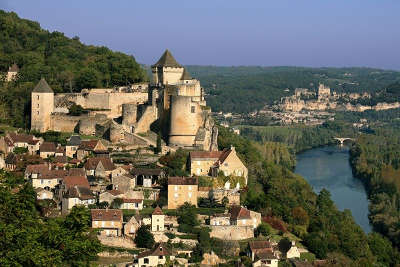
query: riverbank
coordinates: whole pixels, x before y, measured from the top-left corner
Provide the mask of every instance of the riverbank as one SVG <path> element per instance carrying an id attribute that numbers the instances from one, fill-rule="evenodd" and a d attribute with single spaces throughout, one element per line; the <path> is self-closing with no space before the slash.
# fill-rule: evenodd
<path id="1" fill-rule="evenodd" d="M 350 209 L 355 220 L 362 228 L 367 233 L 371 232 L 372 228 L 369 222 L 368 215 L 369 214 L 367 193 L 364 186 L 360 180 L 353 176 L 352 169 L 350 165 L 349 147 L 345 146 L 324 146 L 315 148 L 296 154 L 296 163 L 295 173 L 299 174 L 304 177 L 307 182 L 312 186 L 314 192 L 318 193 L 324 188 L 330 191 L 332 199 L 340 210 Z"/>

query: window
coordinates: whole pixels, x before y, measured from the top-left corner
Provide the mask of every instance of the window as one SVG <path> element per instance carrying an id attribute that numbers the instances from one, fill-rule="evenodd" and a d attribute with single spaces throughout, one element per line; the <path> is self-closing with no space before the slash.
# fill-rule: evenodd
<path id="1" fill-rule="evenodd" d="M 111 224 L 111 226 L 114 226 L 114 221 L 112 221 Z"/>
<path id="2" fill-rule="evenodd" d="M 44 184 L 44 180 L 42 179 L 40 180 L 41 184 Z"/>
<path id="3" fill-rule="evenodd" d="M 189 198 L 193 197 L 192 196 L 192 192 L 189 192 L 188 195 Z"/>
<path id="4" fill-rule="evenodd" d="M 161 255 L 160 254 L 159 259 L 163 259 L 163 256 Z"/>
<path id="5" fill-rule="evenodd" d="M 98 221 L 95 221 L 95 226 L 98 226 Z"/>
<path id="6" fill-rule="evenodd" d="M 37 104 L 37 108 L 39 108 L 39 104 Z"/>
<path id="7" fill-rule="evenodd" d="M 178 190 L 178 186 L 176 185 L 175 185 L 174 190 L 177 191 Z"/>
<path id="8" fill-rule="evenodd" d="M 174 197 L 177 198 L 178 198 L 178 193 L 174 193 Z"/>
<path id="9" fill-rule="evenodd" d="M 149 263 L 149 259 L 148 258 L 144 258 L 144 263 L 147 264 Z"/>
<path id="10" fill-rule="evenodd" d="M 189 186 L 189 191 L 193 190 L 192 189 L 192 186 Z"/>
<path id="11" fill-rule="evenodd" d="M 37 115 L 39 115 L 39 111 L 37 111 Z"/>
<path id="12" fill-rule="evenodd" d="M 191 106 L 191 113 L 195 113 L 195 106 Z"/>
<path id="13" fill-rule="evenodd" d="M 39 95 L 37 95 L 37 99 L 39 99 Z"/>
<path id="14" fill-rule="evenodd" d="M 105 227 L 105 222 L 103 220 L 102 225 L 102 227 Z"/>

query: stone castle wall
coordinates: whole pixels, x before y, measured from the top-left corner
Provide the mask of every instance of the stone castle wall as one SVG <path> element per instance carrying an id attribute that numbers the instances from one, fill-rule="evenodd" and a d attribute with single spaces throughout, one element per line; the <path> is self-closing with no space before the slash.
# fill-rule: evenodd
<path id="1" fill-rule="evenodd" d="M 66 132 L 76 132 L 74 131 L 78 128 L 79 122 L 80 120 L 86 116 L 71 116 L 60 114 L 54 114 L 52 115 L 51 116 L 51 128 L 53 131 Z"/>

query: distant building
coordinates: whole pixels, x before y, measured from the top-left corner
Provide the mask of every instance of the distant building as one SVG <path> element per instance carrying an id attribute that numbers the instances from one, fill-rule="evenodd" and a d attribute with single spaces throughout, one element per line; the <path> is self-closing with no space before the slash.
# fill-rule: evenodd
<path id="1" fill-rule="evenodd" d="M 141 253 L 136 256 L 132 264 L 128 264 L 127 266 L 136 267 L 140 267 L 144 266 L 148 267 L 157 266 L 162 266 L 166 264 L 168 258 L 171 260 L 175 259 L 174 258 L 167 248 L 164 243 L 158 243 L 160 244 L 156 244 L 154 248 L 150 250 Z"/>
<path id="2" fill-rule="evenodd" d="M 66 145 L 66 156 L 72 158 L 76 155 L 78 149 L 81 143 L 81 139 L 79 135 L 72 135 L 69 139 Z"/>
<path id="3" fill-rule="evenodd" d="M 152 214 L 151 225 L 151 231 L 154 232 L 163 232 L 164 230 L 165 216 L 159 206 L 157 206 L 154 210 Z"/>
<path id="4" fill-rule="evenodd" d="M 186 202 L 196 206 L 197 208 L 197 202 L 198 182 L 197 178 L 173 177 L 168 178 L 168 209 L 175 209 L 181 206 Z"/>
<path id="5" fill-rule="evenodd" d="M 8 82 L 10 82 L 17 79 L 18 71 L 19 73 L 19 68 L 15 62 L 13 65 L 9 67 L 9 69 L 7 73 L 6 80 Z"/>

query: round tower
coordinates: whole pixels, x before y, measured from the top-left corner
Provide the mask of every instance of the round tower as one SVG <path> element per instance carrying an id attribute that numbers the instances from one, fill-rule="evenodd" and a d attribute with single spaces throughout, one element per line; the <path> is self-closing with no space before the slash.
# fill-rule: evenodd
<path id="1" fill-rule="evenodd" d="M 54 93 L 44 78 L 42 78 L 33 90 L 31 94 L 31 129 L 41 132 L 45 132 L 52 129 L 51 126 L 51 115 L 54 110 Z"/>
<path id="2" fill-rule="evenodd" d="M 195 102 L 191 102 L 191 97 L 185 96 L 171 96 L 170 121 L 169 145 L 186 146 L 192 146 L 194 142 L 198 130 L 201 126 L 202 119 L 201 114 L 202 114 L 200 105 Z"/>

